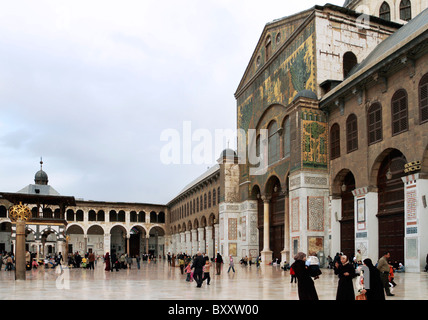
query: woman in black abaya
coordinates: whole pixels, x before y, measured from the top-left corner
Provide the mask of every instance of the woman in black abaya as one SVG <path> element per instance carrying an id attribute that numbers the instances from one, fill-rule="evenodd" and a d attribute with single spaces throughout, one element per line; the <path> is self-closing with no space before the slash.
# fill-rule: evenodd
<path id="1" fill-rule="evenodd" d="M 380 277 L 380 273 L 378 269 L 374 266 L 371 259 L 368 258 L 363 261 L 363 263 L 369 270 L 369 274 L 364 274 L 363 279 L 364 277 L 364 289 L 360 292 L 365 293 L 367 300 L 385 300 L 385 295 L 383 285 Z M 370 285 L 367 285 L 367 281 L 368 283 Z"/>
<path id="2" fill-rule="evenodd" d="M 319 300 L 315 287 L 314 282 L 312 279 L 309 271 L 305 264 L 306 258 L 306 254 L 301 252 L 300 252 L 294 257 L 295 261 L 291 266 L 298 280 L 298 292 L 300 300 Z"/>
<path id="3" fill-rule="evenodd" d="M 339 279 L 337 291 L 336 300 L 355 300 L 355 296 L 354 289 L 353 280 L 357 275 L 353 265 L 349 263 L 349 260 L 346 255 L 342 255 L 340 263 L 338 262 L 335 263 L 335 268 L 334 270 L 336 275 L 338 275 Z"/>

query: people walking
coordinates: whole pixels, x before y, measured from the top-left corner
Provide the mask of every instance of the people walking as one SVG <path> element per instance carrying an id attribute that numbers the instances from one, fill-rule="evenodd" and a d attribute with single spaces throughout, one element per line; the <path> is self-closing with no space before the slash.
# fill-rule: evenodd
<path id="1" fill-rule="evenodd" d="M 389 280 L 390 268 L 390 266 L 388 262 L 390 257 L 390 253 L 389 252 L 385 252 L 383 256 L 379 259 L 377 267 L 380 273 L 380 277 L 385 291 L 387 296 L 393 296 L 395 295 L 390 292 Z"/>
<path id="2" fill-rule="evenodd" d="M 137 265 L 137 269 L 140 269 L 140 263 L 141 259 L 139 255 L 137 254 L 135 258 L 136 260 Z"/>
<path id="3" fill-rule="evenodd" d="M 88 267 L 90 270 L 94 270 L 95 256 L 93 252 L 90 252 L 88 256 Z"/>
<path id="4" fill-rule="evenodd" d="M 319 300 L 315 287 L 314 282 L 311 277 L 309 270 L 305 265 L 306 257 L 306 253 L 300 252 L 294 257 L 295 261 L 291 267 L 294 271 L 298 281 L 298 292 L 300 300 Z"/>
<path id="5" fill-rule="evenodd" d="M 346 255 L 341 255 L 341 263 L 336 263 L 334 270 L 335 274 L 338 275 L 339 279 L 336 297 L 336 300 L 355 300 L 355 296 L 354 289 L 353 280 L 357 275 L 354 266 L 350 262 Z"/>
<path id="6" fill-rule="evenodd" d="M 202 282 L 206 280 L 207 280 L 207 285 L 210 285 L 210 279 L 211 281 L 210 275 L 210 271 L 211 263 L 208 258 L 208 260 L 205 260 L 205 264 L 203 268 L 203 277 Z"/>
<path id="7" fill-rule="evenodd" d="M 290 267 L 290 273 L 291 279 L 290 283 L 297 283 L 297 278 L 294 271 L 292 267 Z"/>
<path id="8" fill-rule="evenodd" d="M 221 274 L 221 266 L 223 262 L 222 255 L 221 257 L 220 253 L 217 253 L 216 262 L 216 274 L 219 275 Z"/>
<path id="9" fill-rule="evenodd" d="M 111 270 L 110 263 L 110 256 L 108 251 L 104 257 L 105 265 L 105 271 L 109 271 Z"/>
<path id="10" fill-rule="evenodd" d="M 203 275 L 202 277 L 204 263 L 204 259 L 201 253 L 201 252 L 198 251 L 196 256 L 194 260 L 191 268 L 194 269 L 194 278 L 197 284 L 197 286 L 199 289 L 202 285 L 202 281 Z"/>
<path id="11" fill-rule="evenodd" d="M 232 255 L 230 255 L 229 258 L 229 267 L 227 272 L 229 273 L 231 269 L 232 269 L 235 274 L 234 263 L 234 261 Z"/>

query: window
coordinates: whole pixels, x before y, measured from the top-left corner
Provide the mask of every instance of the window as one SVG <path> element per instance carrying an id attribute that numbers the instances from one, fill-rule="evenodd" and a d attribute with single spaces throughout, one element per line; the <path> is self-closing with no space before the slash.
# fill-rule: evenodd
<path id="1" fill-rule="evenodd" d="M 428 74 L 427 74 L 422 77 L 422 78 L 419 84 L 419 105 L 420 123 L 424 123 L 428 121 Z"/>
<path id="2" fill-rule="evenodd" d="M 340 127 L 336 122 L 331 128 L 330 132 L 331 148 L 331 160 L 335 159 L 339 157 L 340 157 Z"/>
<path id="3" fill-rule="evenodd" d="M 389 21 L 391 21 L 391 13 L 389 4 L 387 2 L 383 2 L 383 3 L 380 8 L 379 13 L 379 17 L 382 19 Z"/>
<path id="4" fill-rule="evenodd" d="M 392 99 L 391 107 L 392 117 L 392 135 L 394 135 L 407 131 L 408 127 L 408 115 L 407 96 L 407 92 L 404 90 L 398 90 L 394 95 Z"/>
<path id="5" fill-rule="evenodd" d="M 368 113 L 368 143 L 369 145 L 377 142 L 382 140 L 383 137 L 382 132 L 382 108 L 380 104 L 379 103 L 375 103 L 369 108 Z"/>
<path id="6" fill-rule="evenodd" d="M 268 128 L 268 154 L 269 158 L 268 159 L 269 165 L 279 160 L 279 140 L 277 123 L 274 121 L 272 121 Z"/>
<path id="7" fill-rule="evenodd" d="M 207 209 L 207 195 L 205 192 L 204 197 L 204 209 Z"/>
<path id="8" fill-rule="evenodd" d="M 269 36 L 268 35 L 265 46 L 266 52 L 266 61 L 271 57 L 271 53 L 272 49 L 270 48 L 272 47 L 271 44 L 271 37 Z"/>
<path id="9" fill-rule="evenodd" d="M 411 4 L 410 0 L 402 0 L 400 3 L 400 19 L 406 21 L 408 21 L 412 19 L 411 8 Z"/>
<path id="10" fill-rule="evenodd" d="M 217 205 L 216 204 L 216 189 L 213 189 L 213 206 Z"/>
<path id="11" fill-rule="evenodd" d="M 357 118 L 355 114 L 351 114 L 348 118 L 346 124 L 347 148 L 347 152 L 349 153 L 358 149 L 358 131 Z"/>
<path id="12" fill-rule="evenodd" d="M 357 65 L 357 58 L 354 53 L 350 52 L 346 52 L 343 57 L 343 75 L 345 79 L 349 74 L 352 69 Z"/>
<path id="13" fill-rule="evenodd" d="M 288 117 L 286 117 L 283 127 L 284 129 L 284 137 L 283 135 L 284 143 L 284 158 L 286 158 L 290 157 L 291 150 L 290 127 L 290 118 Z"/>
<path id="14" fill-rule="evenodd" d="M 212 207 L 211 206 L 211 191 L 209 191 L 208 194 L 208 208 Z"/>

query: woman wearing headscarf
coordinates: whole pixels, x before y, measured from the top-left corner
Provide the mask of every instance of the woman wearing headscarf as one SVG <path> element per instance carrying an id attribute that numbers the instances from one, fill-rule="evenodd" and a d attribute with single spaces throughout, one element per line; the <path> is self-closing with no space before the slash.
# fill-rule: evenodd
<path id="1" fill-rule="evenodd" d="M 355 296 L 354 289 L 353 280 L 357 275 L 355 271 L 354 266 L 350 263 L 346 255 L 342 255 L 340 263 L 336 262 L 334 271 L 336 275 L 338 275 L 339 279 L 337 291 L 336 300 L 355 300 Z"/>
<path id="2" fill-rule="evenodd" d="M 383 285 L 380 277 L 380 273 L 378 269 L 374 266 L 371 259 L 368 258 L 363 261 L 363 263 L 369 270 L 369 275 L 365 274 L 363 275 L 364 281 L 364 289 L 360 292 L 365 293 L 367 300 L 385 300 L 385 295 Z M 367 281 L 370 284 L 367 287 Z"/>
<path id="3" fill-rule="evenodd" d="M 292 264 L 291 268 L 293 269 L 298 280 L 298 292 L 300 300 L 319 300 L 315 287 L 314 282 L 311 277 L 309 270 L 305 264 L 306 258 L 306 254 L 300 251 L 294 258 L 295 262 Z"/>
<path id="4" fill-rule="evenodd" d="M 110 271 L 110 257 L 108 252 L 107 252 L 104 258 L 106 267 L 105 266 L 105 271 Z"/>

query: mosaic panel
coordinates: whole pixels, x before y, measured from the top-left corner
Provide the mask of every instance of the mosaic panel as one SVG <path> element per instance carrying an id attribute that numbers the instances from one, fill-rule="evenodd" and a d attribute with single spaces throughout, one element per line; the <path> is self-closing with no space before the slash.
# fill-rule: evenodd
<path id="1" fill-rule="evenodd" d="M 237 219 L 235 218 L 229 218 L 228 221 L 228 240 L 237 240 Z"/>
<path id="2" fill-rule="evenodd" d="M 324 231 L 324 201 L 323 197 L 309 197 L 308 200 L 308 230 L 313 231 Z"/>
<path id="3" fill-rule="evenodd" d="M 293 199 L 292 200 L 292 208 L 291 206 L 292 213 L 291 217 L 292 221 L 291 220 L 292 231 L 299 231 L 300 227 L 299 229 L 299 198 L 295 198 Z"/>

